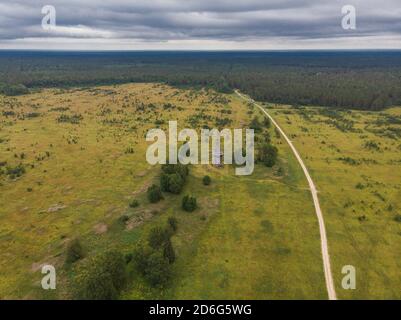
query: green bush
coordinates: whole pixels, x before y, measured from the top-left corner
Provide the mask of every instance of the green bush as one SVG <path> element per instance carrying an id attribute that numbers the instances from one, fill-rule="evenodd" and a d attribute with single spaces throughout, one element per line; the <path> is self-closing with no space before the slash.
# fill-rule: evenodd
<path id="1" fill-rule="evenodd" d="M 206 186 L 211 184 L 211 178 L 207 175 L 203 177 L 203 184 L 206 185 Z"/>
<path id="2" fill-rule="evenodd" d="M 90 300 L 101 300 L 116 299 L 119 293 L 124 287 L 126 285 L 127 277 L 126 266 L 124 257 L 120 252 L 114 251 L 109 251 L 82 261 L 77 267 L 74 272 L 72 292 L 75 299 Z"/>
<path id="3" fill-rule="evenodd" d="M 256 117 L 254 117 L 251 122 L 249 126 L 251 130 L 252 129 L 253 129 L 255 133 L 262 131 L 263 127 L 262 129 L 262 124 L 260 123 L 258 118 Z"/>
<path id="4" fill-rule="evenodd" d="M 399 214 L 397 214 L 394 218 L 395 221 L 397 222 L 401 222 L 401 215 Z"/>
<path id="5" fill-rule="evenodd" d="M 14 167 L 8 166 L 6 168 L 6 174 L 12 179 L 14 179 L 23 175 L 26 171 L 23 165 L 21 164 L 18 165 Z"/>
<path id="6" fill-rule="evenodd" d="M 169 260 L 165 258 L 164 253 L 160 250 L 155 250 L 141 246 L 139 246 L 134 252 L 133 257 L 133 261 L 137 270 L 145 279 L 151 286 L 157 287 L 164 286 L 168 281 L 171 277 L 171 272 Z"/>
<path id="7" fill-rule="evenodd" d="M 146 264 L 146 268 L 144 272 L 144 277 L 151 285 L 155 287 L 159 287 L 163 286 L 168 282 L 171 277 L 171 271 L 169 262 L 160 251 L 154 251 L 147 257 Z"/>
<path id="8" fill-rule="evenodd" d="M 135 199 L 131 201 L 129 205 L 131 208 L 135 208 L 139 206 L 139 204 L 138 200 Z"/>
<path id="9" fill-rule="evenodd" d="M 174 249 L 170 237 L 164 244 L 163 251 L 163 255 L 166 260 L 167 258 L 167 260 L 170 264 L 174 262 L 176 258 Z"/>
<path id="10" fill-rule="evenodd" d="M 184 186 L 184 181 L 180 174 L 176 173 L 177 174 L 170 174 L 168 180 L 169 180 L 168 185 L 168 191 L 174 194 L 180 194 Z"/>
<path id="11" fill-rule="evenodd" d="M 157 249 L 163 246 L 170 237 L 171 235 L 168 229 L 166 228 L 159 227 L 155 227 L 150 230 L 150 232 L 148 238 L 148 242 L 150 247 L 154 249 Z"/>
<path id="12" fill-rule="evenodd" d="M 79 124 L 82 119 L 83 121 L 83 119 L 82 115 L 78 114 L 69 115 L 63 114 L 57 118 L 57 121 L 60 123 L 64 123 Z"/>
<path id="13" fill-rule="evenodd" d="M 185 211 L 190 212 L 194 211 L 197 207 L 197 202 L 196 198 L 188 195 L 187 195 L 183 197 L 182 203 L 182 207 Z"/>
<path id="14" fill-rule="evenodd" d="M 189 171 L 188 167 L 189 166 L 178 163 L 179 164 L 166 164 L 162 165 L 162 171 L 167 174 L 171 174 L 178 173 L 185 182 L 187 175 L 188 177 Z"/>
<path id="15" fill-rule="evenodd" d="M 68 264 L 74 263 L 75 262 L 83 258 L 84 257 L 84 253 L 81 245 L 78 239 L 74 239 L 68 244 L 66 254 L 66 258 L 65 262 Z"/>
<path id="16" fill-rule="evenodd" d="M 106 273 L 100 273 L 93 267 L 92 271 L 85 273 L 85 271 L 81 271 L 75 280 L 75 284 L 73 289 L 74 293 L 74 298 L 78 300 L 117 300 L 118 296 L 118 292 L 114 286 L 110 275 Z"/>
<path id="17" fill-rule="evenodd" d="M 179 194 L 182 190 L 189 172 L 187 166 L 180 164 L 166 164 L 162 166 L 162 173 L 160 177 L 160 183 L 162 191 L 169 192 L 175 194 Z"/>
<path id="18" fill-rule="evenodd" d="M 176 232 L 178 226 L 177 225 L 177 219 L 174 217 L 169 217 L 167 221 L 168 225 L 174 233 L 175 232 Z"/>
<path id="19" fill-rule="evenodd" d="M 152 186 L 148 188 L 147 192 L 148 200 L 152 203 L 156 203 L 159 201 L 163 198 L 160 187 L 156 186 L 157 185 L 152 185 Z"/>
<path id="20" fill-rule="evenodd" d="M 263 119 L 263 124 L 266 128 L 270 128 L 271 124 L 270 119 L 266 117 Z"/>
<path id="21" fill-rule="evenodd" d="M 165 192 L 168 192 L 169 190 L 169 174 L 167 174 L 163 172 L 160 177 L 160 182 L 161 190 Z"/>
<path id="22" fill-rule="evenodd" d="M 185 182 L 181 175 L 177 173 L 170 174 L 162 173 L 160 178 L 160 182 L 162 190 L 166 192 L 170 192 L 174 194 L 178 194 L 182 191 Z"/>
<path id="23" fill-rule="evenodd" d="M 258 159 L 259 160 L 264 163 L 267 167 L 273 167 L 275 164 L 277 160 L 278 156 L 278 149 L 270 144 L 263 144 L 259 150 Z"/>
<path id="24" fill-rule="evenodd" d="M 141 245 L 137 247 L 134 251 L 132 256 L 132 260 L 138 272 L 139 272 L 143 275 L 144 275 L 147 264 L 147 259 L 150 254 L 152 250 L 149 248 Z"/>
<path id="25" fill-rule="evenodd" d="M 133 258 L 133 254 L 131 253 L 127 253 L 129 254 L 125 254 L 125 256 L 124 256 L 126 264 L 127 264 L 131 262 Z"/>
<path id="26" fill-rule="evenodd" d="M 119 222 L 123 223 L 123 224 L 127 222 L 129 220 L 129 216 L 125 214 L 124 214 L 118 218 Z"/>

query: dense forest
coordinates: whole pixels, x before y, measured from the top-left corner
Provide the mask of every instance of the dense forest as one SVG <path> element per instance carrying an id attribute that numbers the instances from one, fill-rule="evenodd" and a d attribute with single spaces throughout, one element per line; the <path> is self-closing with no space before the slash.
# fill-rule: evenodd
<path id="1" fill-rule="evenodd" d="M 393 105 L 401 105 L 401 51 L 326 51 L 250 52 L 80 52 L 0 51 L 0 94 L 12 95 L 25 94 L 29 88 L 83 86 L 132 82 L 163 82 L 177 86 L 208 86 L 223 92 L 229 92 L 237 88 L 247 93 L 257 100 L 298 105 L 319 105 L 348 108 L 378 110 Z"/>

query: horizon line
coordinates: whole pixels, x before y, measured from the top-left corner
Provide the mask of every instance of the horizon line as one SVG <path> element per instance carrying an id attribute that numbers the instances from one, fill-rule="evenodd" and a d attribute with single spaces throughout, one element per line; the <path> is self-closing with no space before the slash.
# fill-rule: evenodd
<path id="1" fill-rule="evenodd" d="M 188 49 L 93 49 L 89 50 L 85 49 L 51 49 L 17 48 L 14 49 L 10 48 L 5 49 L 0 47 L 0 52 L 9 51 L 25 51 L 48 52 L 301 52 L 305 51 L 314 52 L 338 52 L 351 51 L 355 52 L 374 51 L 401 51 L 401 48 L 366 48 L 362 49 L 356 48 L 349 48 L 327 49 L 306 49 L 308 48 L 302 49 L 295 48 L 283 49 L 192 49 L 194 50 Z"/>

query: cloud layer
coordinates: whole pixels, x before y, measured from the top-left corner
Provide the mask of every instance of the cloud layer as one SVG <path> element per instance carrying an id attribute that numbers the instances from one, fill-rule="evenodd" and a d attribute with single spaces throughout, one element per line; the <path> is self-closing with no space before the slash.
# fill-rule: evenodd
<path id="1" fill-rule="evenodd" d="M 248 0 L 244 1 L 212 0 L 118 0 L 111 1 L 101 0 L 51 0 L 47 2 L 35 0 L 3 0 L 0 4 L 0 48 L 72 49 L 239 49 L 366 48 L 401 48 L 401 6 L 399 0 L 382 0 L 378 6 L 378 0 L 325 0 Z M 342 15 L 341 9 L 345 4 L 355 6 L 357 14 L 357 30 L 343 30 L 341 26 Z M 43 15 L 41 11 L 44 4 L 56 7 L 57 26 L 49 31 L 42 28 L 41 23 Z"/>

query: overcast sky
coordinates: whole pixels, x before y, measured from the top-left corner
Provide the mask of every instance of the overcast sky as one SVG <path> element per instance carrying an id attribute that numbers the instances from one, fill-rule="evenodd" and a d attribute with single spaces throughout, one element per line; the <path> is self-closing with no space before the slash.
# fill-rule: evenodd
<path id="1" fill-rule="evenodd" d="M 0 49 L 52 49 L 117 50 L 177 49 L 200 50 L 233 49 L 342 49 L 401 48 L 401 0 L 224 0 L 49 0 L 45 1 L 29 0 L 0 0 Z M 355 30 L 344 30 L 341 25 L 343 15 L 341 10 L 344 5 L 353 5 L 356 9 L 357 24 Z M 56 10 L 56 26 L 49 30 L 42 29 L 42 8 L 46 5 L 53 5 Z"/>

